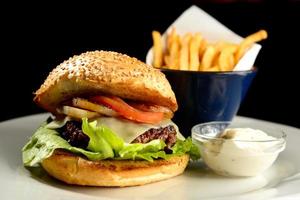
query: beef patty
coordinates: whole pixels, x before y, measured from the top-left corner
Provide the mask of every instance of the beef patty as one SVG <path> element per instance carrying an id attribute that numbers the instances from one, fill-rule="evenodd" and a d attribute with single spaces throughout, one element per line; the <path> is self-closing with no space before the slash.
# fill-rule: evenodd
<path id="1" fill-rule="evenodd" d="M 168 126 L 159 128 L 155 129 L 155 128 L 150 129 L 134 139 L 132 143 L 147 143 L 151 141 L 156 139 L 160 139 L 164 141 L 168 147 L 164 150 L 166 150 L 168 153 L 170 149 L 176 142 L 176 129 L 171 125 Z M 65 125 L 64 127 L 63 127 L 59 130 L 61 137 L 68 141 L 68 143 L 75 147 L 79 147 L 84 149 L 88 146 L 89 138 L 88 136 L 84 134 L 81 128 L 81 123 L 76 121 L 68 121 Z"/>
<path id="2" fill-rule="evenodd" d="M 85 149 L 88 145 L 89 141 L 89 137 L 85 134 L 83 132 L 81 128 L 81 125 L 82 123 L 75 121 L 68 121 L 59 131 L 62 138 L 63 138 L 71 145 L 75 147 L 77 147 Z"/>
<path id="3" fill-rule="evenodd" d="M 163 140 L 166 144 L 168 148 L 171 148 L 176 142 L 176 130 L 173 125 L 168 125 L 170 126 L 163 127 L 156 129 L 154 128 L 150 129 L 141 135 L 134 139 L 132 143 L 147 143 L 155 139 L 159 139 Z"/>

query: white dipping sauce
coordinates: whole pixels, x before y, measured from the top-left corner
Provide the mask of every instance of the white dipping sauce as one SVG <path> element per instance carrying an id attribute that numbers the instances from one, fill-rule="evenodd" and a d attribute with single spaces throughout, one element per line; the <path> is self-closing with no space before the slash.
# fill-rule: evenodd
<path id="1" fill-rule="evenodd" d="M 227 129 L 216 139 L 202 141 L 201 153 L 206 164 L 215 171 L 220 174 L 230 176 L 254 176 L 262 172 L 271 166 L 276 159 L 278 155 L 285 147 L 285 142 L 284 144 L 276 138 L 268 135 L 264 131 L 247 128 L 234 128 L 232 129 Z"/>

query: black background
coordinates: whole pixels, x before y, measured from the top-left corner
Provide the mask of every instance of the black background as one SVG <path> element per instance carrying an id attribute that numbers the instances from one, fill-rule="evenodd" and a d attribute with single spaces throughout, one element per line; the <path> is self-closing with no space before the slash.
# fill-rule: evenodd
<path id="1" fill-rule="evenodd" d="M 220 1 L 140 1 L 136 2 L 124 1 L 116 1 L 102 2 L 97 3 L 85 2 L 76 3 L 72 2 L 66 5 L 49 3 L 40 4 L 16 3 L 2 7 L 3 11 L 1 19 L 2 44 L 1 73 L 1 112 L 0 121 L 20 116 L 42 112 L 32 101 L 34 91 L 39 88 L 49 71 L 64 60 L 75 54 L 79 54 L 86 51 L 100 49 L 118 51 L 145 60 L 145 55 L 152 44 L 151 33 L 153 29 L 163 32 L 184 10 L 194 4 L 199 6 L 241 36 L 245 36 L 262 28 L 266 29 L 269 34 L 268 40 L 262 43 L 263 48 L 256 62 L 259 72 L 246 98 L 242 104 L 238 114 L 300 127 L 299 107 L 300 103 L 299 93 L 300 89 L 300 72 L 299 37 L 300 4 L 296 1 L 268 1 L 241 2 L 231 1 L 224 2 Z"/>

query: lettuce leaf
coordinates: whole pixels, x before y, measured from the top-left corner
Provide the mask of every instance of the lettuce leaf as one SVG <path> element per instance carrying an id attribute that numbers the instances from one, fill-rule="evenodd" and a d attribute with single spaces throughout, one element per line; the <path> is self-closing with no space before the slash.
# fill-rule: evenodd
<path id="1" fill-rule="evenodd" d="M 83 132 L 88 135 L 90 139 L 87 150 L 71 146 L 68 142 L 61 137 L 57 131 L 47 128 L 44 123 L 34 134 L 23 148 L 22 151 L 23 162 L 25 166 L 37 166 L 45 159 L 51 156 L 55 149 L 63 149 L 86 157 L 90 160 L 115 159 L 121 160 L 128 159 L 132 160 L 141 159 L 149 161 L 160 158 L 165 159 L 173 155 L 181 155 L 186 153 L 190 154 L 192 159 L 198 159 L 200 156 L 198 148 L 193 144 L 191 138 L 184 140 L 177 140 L 176 144 L 172 147 L 173 153 L 171 154 L 166 154 L 164 150 L 166 144 L 161 140 L 154 140 L 146 144 L 136 143 L 130 144 L 126 143 L 110 129 L 104 126 L 98 126 L 96 121 L 89 123 L 87 119 L 83 119 L 82 128 Z"/>
<path id="2" fill-rule="evenodd" d="M 88 144 L 87 149 L 93 152 L 98 152 L 104 155 L 105 158 L 110 158 L 114 157 L 114 154 L 113 149 L 110 143 L 103 137 L 105 130 L 102 130 L 102 127 L 96 127 L 97 123 L 96 121 L 91 122 L 90 124 L 88 123 L 86 117 L 84 120 L 83 118 L 82 131 L 87 135 L 88 135 L 90 139 Z"/>
<path id="3" fill-rule="evenodd" d="M 51 156 L 55 149 L 64 149 L 76 153 L 84 155 L 91 160 L 100 160 L 108 158 L 106 155 L 99 152 L 94 152 L 71 146 L 68 142 L 61 137 L 57 131 L 50 129 L 48 129 L 43 126 L 41 126 L 34 134 L 30 139 L 28 143 L 24 146 L 22 150 L 22 154 L 23 164 L 26 166 L 36 166 L 42 161 L 47 158 Z"/>
<path id="4" fill-rule="evenodd" d="M 187 139 L 183 141 L 184 140 L 177 140 L 175 144 L 172 148 L 173 153 L 171 154 L 177 155 L 181 155 L 186 153 L 190 153 L 189 154 L 192 160 L 196 160 L 200 158 L 200 152 L 198 148 L 195 144 L 193 144 L 191 137 L 188 137 Z"/>
<path id="5" fill-rule="evenodd" d="M 161 140 L 157 139 L 144 144 L 139 143 L 127 144 L 118 152 L 119 156 L 119 159 L 131 159 L 133 160 L 138 159 L 142 159 L 150 161 L 153 161 L 153 159 L 162 158 L 166 159 L 166 154 L 163 148 L 167 145 Z"/>

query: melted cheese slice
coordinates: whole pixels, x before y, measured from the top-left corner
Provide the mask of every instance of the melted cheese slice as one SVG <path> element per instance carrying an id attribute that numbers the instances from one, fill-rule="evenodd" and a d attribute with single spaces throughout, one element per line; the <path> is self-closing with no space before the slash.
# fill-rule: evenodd
<path id="1" fill-rule="evenodd" d="M 71 121 L 71 118 L 67 116 L 68 117 L 66 117 L 62 120 L 54 120 L 47 124 L 45 127 L 49 129 L 56 129 L 61 128 L 69 121 Z"/>
<path id="2" fill-rule="evenodd" d="M 179 131 L 178 127 L 175 123 L 168 119 L 164 120 L 158 124 L 152 125 L 153 124 L 137 123 L 128 120 L 110 117 L 101 117 L 96 119 L 97 121 L 97 125 L 103 125 L 109 128 L 116 134 L 123 139 L 126 143 L 130 143 L 131 142 L 136 138 L 147 131 L 152 128 L 157 129 L 163 127 L 165 127 L 171 125 L 176 129 L 176 134 L 178 139 L 184 140 L 185 139 Z M 46 128 L 53 129 L 55 129 L 60 128 L 64 126 L 66 122 L 71 120 L 71 118 L 67 117 L 64 120 L 58 121 L 55 120 L 46 125 Z"/>
<path id="3" fill-rule="evenodd" d="M 131 142 L 140 135 L 144 133 L 150 129 L 153 128 L 157 129 L 158 128 L 165 127 L 171 125 L 175 127 L 177 135 L 177 138 L 184 140 L 184 138 L 180 133 L 176 124 L 170 120 L 165 120 L 156 125 L 141 123 L 136 123 L 128 120 L 118 119 L 120 118 L 106 117 L 102 117 L 97 119 L 98 125 L 103 125 L 109 128 L 116 134 L 123 139 L 126 143 L 130 143 Z"/>

